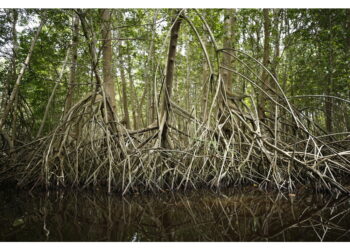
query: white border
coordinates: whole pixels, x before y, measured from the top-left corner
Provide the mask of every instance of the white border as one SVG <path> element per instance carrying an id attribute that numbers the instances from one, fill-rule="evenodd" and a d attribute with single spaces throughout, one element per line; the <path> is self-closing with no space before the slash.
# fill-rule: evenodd
<path id="1" fill-rule="evenodd" d="M 338 0 L 327 1 L 321 0 L 317 1 L 295 0 L 290 1 L 274 0 L 210 0 L 212 1 L 204 0 L 200 1 L 188 0 L 133 0 L 124 1 L 116 0 L 96 0 L 92 1 L 76 0 L 61 0 L 57 1 L 43 0 L 1 0 L 0 4 L 0 8 L 233 8 L 297 8 L 350 8 L 350 1 Z M 49 250 L 62 250 L 62 247 L 70 249 L 75 249 L 79 248 L 86 250 L 99 248 L 105 250 L 113 249 L 142 250 L 153 250 L 157 249 L 166 250 L 177 250 L 185 248 L 191 249 L 210 250 L 216 249 L 225 250 L 231 250 L 236 247 L 246 250 L 256 249 L 261 250 L 295 250 L 308 249 L 327 250 L 331 249 L 342 250 L 349 249 L 349 243 L 175 243 L 79 243 L 8 243 L 0 242 L 1 249 L 9 250 L 22 248 L 28 250 L 38 250 L 42 249 Z"/>

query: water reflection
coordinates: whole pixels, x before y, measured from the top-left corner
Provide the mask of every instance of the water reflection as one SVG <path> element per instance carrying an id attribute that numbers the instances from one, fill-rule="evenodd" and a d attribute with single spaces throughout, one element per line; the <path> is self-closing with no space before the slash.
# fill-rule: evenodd
<path id="1" fill-rule="evenodd" d="M 267 194 L 259 192 L 239 193 L 228 191 L 223 194 L 206 193 L 197 191 L 185 194 L 163 194 L 156 197 L 149 195 L 142 195 L 124 198 L 115 195 L 109 196 L 102 193 L 72 192 L 60 192 L 42 193 L 31 196 L 27 193 L 18 193 L 0 192 L 0 240 L 5 241 L 350 241 L 350 219 L 349 206 L 350 200 L 346 197 L 336 199 L 321 195 L 309 195 L 290 197 L 274 194 Z"/>

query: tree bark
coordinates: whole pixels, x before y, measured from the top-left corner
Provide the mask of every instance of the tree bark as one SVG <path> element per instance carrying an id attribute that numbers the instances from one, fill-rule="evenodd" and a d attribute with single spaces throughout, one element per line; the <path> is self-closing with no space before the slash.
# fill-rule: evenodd
<path id="1" fill-rule="evenodd" d="M 14 83 L 17 77 L 17 69 L 16 71 L 17 63 L 17 53 L 19 45 L 18 44 L 16 27 L 18 19 L 18 13 L 16 9 L 13 9 L 12 12 L 13 19 L 12 22 L 12 40 L 13 46 L 12 50 L 13 52 L 11 65 L 12 67 L 12 75 L 11 79 L 12 79 Z M 11 136 L 10 147 L 10 151 L 12 152 L 15 142 L 16 138 L 16 131 L 17 125 L 16 127 L 17 116 L 18 94 L 19 96 L 18 92 L 15 97 L 13 110 L 12 113 L 12 122 L 11 126 L 12 130 Z"/>
<path id="2" fill-rule="evenodd" d="M 219 100 L 220 103 L 219 107 L 218 118 L 221 124 L 223 124 L 223 129 L 228 136 L 230 136 L 232 132 L 232 128 L 231 124 L 227 123 L 227 118 L 229 114 L 228 109 L 228 97 L 233 96 L 233 75 L 231 70 L 222 69 L 221 74 L 222 72 L 222 76 L 223 84 L 221 90 L 221 97 Z M 235 39 L 235 35 L 234 31 L 236 10 L 234 9 L 225 9 L 224 16 L 224 29 L 225 31 L 223 44 L 225 49 L 230 49 L 234 48 Z M 223 53 L 223 63 L 222 61 L 223 66 L 228 68 L 234 70 L 233 57 L 227 53 Z M 228 51 L 230 54 L 235 52 Z"/>
<path id="3" fill-rule="evenodd" d="M 34 48 L 35 45 L 45 21 L 46 20 L 42 19 L 33 39 L 26 58 L 24 63 L 18 75 L 14 86 L 12 90 L 10 98 L 1 117 L 0 122 L 0 131 L 1 131 L 9 113 L 12 108 L 17 95 L 22 78 L 27 68 L 31 58 Z"/>
<path id="4" fill-rule="evenodd" d="M 225 9 L 224 18 L 224 28 L 225 32 L 224 39 L 224 48 L 234 48 L 234 44 L 235 36 L 234 32 L 235 20 L 236 10 L 234 9 Z M 231 93 L 232 91 L 232 71 L 227 70 L 223 70 L 223 78 L 225 91 Z M 225 53 L 223 55 L 223 65 L 229 68 L 233 68 L 233 57 Z"/>
<path id="5" fill-rule="evenodd" d="M 127 58 L 128 58 L 127 63 L 128 64 L 127 69 L 129 81 L 129 84 L 131 92 L 131 100 L 133 119 L 133 126 L 134 130 L 138 129 L 140 124 L 141 124 L 142 118 L 142 114 L 141 107 L 139 104 L 138 100 L 137 91 L 134 84 L 132 72 L 132 67 L 133 67 L 131 58 L 130 53 L 128 53 Z"/>
<path id="6" fill-rule="evenodd" d="M 127 129 L 130 129 L 130 118 L 128 108 L 128 104 L 127 89 L 127 85 L 125 77 L 124 64 L 122 59 L 122 55 L 120 55 L 120 61 L 119 65 L 121 77 L 122 89 L 123 110 L 124 114 L 124 118 L 123 120 L 125 125 Z"/>
<path id="7" fill-rule="evenodd" d="M 73 103 L 74 97 L 74 91 L 76 83 L 76 76 L 78 51 L 79 33 L 79 18 L 76 14 L 73 18 L 73 32 L 72 36 L 71 55 L 71 60 L 70 73 L 69 78 L 67 95 L 65 105 L 65 113 L 71 108 Z"/>
<path id="8" fill-rule="evenodd" d="M 36 137 L 39 138 L 41 134 L 45 124 L 49 111 L 50 107 L 52 102 L 57 88 L 63 76 L 66 65 L 68 58 L 69 52 L 69 48 L 68 48 L 64 62 L 58 79 L 55 84 L 50 96 L 47 103 L 42 121 L 38 131 Z"/>
<path id="9" fill-rule="evenodd" d="M 88 24 L 86 20 L 86 12 L 84 12 L 80 9 L 76 10 L 76 11 L 79 17 L 81 24 L 82 30 L 84 34 L 86 41 L 87 39 L 90 54 L 91 58 L 91 77 L 90 81 L 92 82 L 94 76 L 96 81 L 94 94 L 96 95 L 98 91 L 102 84 L 102 81 L 99 74 L 98 69 L 98 64 L 96 52 L 96 47 L 94 38 L 94 34 L 90 34 L 93 32 L 89 32 Z"/>
<path id="10" fill-rule="evenodd" d="M 111 38 L 111 11 L 108 9 L 102 9 L 101 12 L 102 26 L 103 48 L 102 52 L 103 58 L 103 84 L 107 99 L 110 105 L 113 112 L 117 111 L 116 110 L 116 105 L 115 94 L 116 94 L 113 76 L 112 65 L 112 55 L 113 57 Z"/>
<path id="11" fill-rule="evenodd" d="M 207 120 L 208 112 L 207 113 L 208 109 L 209 89 L 208 72 L 208 65 L 206 60 L 204 60 L 202 68 L 202 81 L 203 85 L 202 92 L 201 106 L 202 116 L 202 120 L 205 121 Z"/>
<path id="12" fill-rule="evenodd" d="M 273 23 L 275 32 L 274 41 L 273 40 L 274 46 L 274 54 L 272 62 L 271 71 L 275 78 L 278 79 L 278 68 L 280 53 L 280 42 L 281 34 L 280 23 L 280 18 L 281 12 L 284 10 L 279 9 L 275 9 L 273 10 L 274 18 Z"/>
<path id="13" fill-rule="evenodd" d="M 268 9 L 263 9 L 264 25 L 264 43 L 263 62 L 263 66 L 268 69 L 270 62 L 270 41 L 271 27 L 271 23 L 269 15 L 270 10 Z M 263 93 L 259 93 L 258 98 L 259 96 L 258 105 L 258 113 L 259 119 L 264 120 L 266 117 L 265 113 L 266 109 L 266 102 L 267 98 L 265 94 Z M 269 77 L 267 72 L 263 68 L 261 77 L 262 83 L 262 89 L 266 92 L 268 91 L 269 81 Z"/>
<path id="14" fill-rule="evenodd" d="M 155 48 L 154 48 L 156 32 L 156 26 L 157 16 L 159 11 L 160 10 L 156 9 L 152 19 L 152 24 L 150 30 L 151 35 L 150 40 L 147 59 L 145 63 L 145 70 L 143 76 L 145 80 L 145 87 L 142 95 L 140 101 L 140 111 L 144 105 L 146 98 L 147 102 L 145 113 L 146 117 L 146 124 L 150 124 L 154 122 L 155 118 L 155 107 L 153 83 L 153 78 L 154 66 Z M 141 119 L 143 123 L 143 119 L 141 118 Z"/>
<path id="15" fill-rule="evenodd" d="M 326 91 L 325 91 L 327 96 L 331 96 L 333 93 L 333 60 L 334 62 L 333 56 L 332 37 L 331 33 L 332 25 L 331 15 L 329 15 L 328 20 L 329 18 L 328 24 L 329 38 L 328 36 L 329 41 L 328 56 L 328 65 L 327 70 L 328 72 L 326 76 L 327 77 L 327 81 L 328 83 L 326 87 Z M 325 100 L 325 117 L 326 129 L 328 133 L 332 133 L 333 131 L 333 98 L 326 97 Z"/>
<path id="16" fill-rule="evenodd" d="M 159 124 L 160 132 L 159 134 L 160 138 L 160 147 L 165 148 L 172 148 L 172 144 L 168 135 L 169 125 L 169 115 L 171 106 L 171 102 L 173 83 L 173 79 L 174 73 L 176 52 L 179 33 L 180 28 L 182 20 L 181 17 L 176 18 L 173 21 L 174 25 L 172 27 L 170 37 L 170 41 L 168 55 L 166 73 L 165 82 L 163 90 L 163 96 L 161 108 L 161 112 Z"/>
<path id="17" fill-rule="evenodd" d="M 204 57 L 203 61 L 202 72 L 202 81 L 203 85 L 202 90 L 201 109 L 202 114 L 201 112 L 202 120 L 204 122 L 206 122 L 208 118 L 208 111 L 209 95 L 210 91 L 209 84 L 210 86 L 210 81 L 209 76 L 210 78 L 209 66 L 207 61 Z M 205 47 L 207 48 L 209 42 L 207 37 L 204 37 L 204 38 L 203 42 Z M 206 28 L 204 24 L 203 25 L 203 29 L 205 30 Z M 203 13 L 205 19 L 206 17 L 205 12 L 204 14 Z"/>
<path id="18" fill-rule="evenodd" d="M 350 9 L 346 9 L 346 28 L 347 32 L 346 49 L 346 58 L 350 58 Z M 347 131 L 350 132 L 350 109 L 348 106 L 347 110 L 347 114 L 345 114 L 346 119 L 346 123 Z M 350 88 L 348 90 L 348 97 L 350 101 Z M 348 75 L 350 75 L 350 70 L 349 68 L 347 69 Z M 347 83 L 349 84 L 348 86 L 350 86 L 350 84 L 350 82 Z M 348 80 L 349 81 L 349 78 Z"/>

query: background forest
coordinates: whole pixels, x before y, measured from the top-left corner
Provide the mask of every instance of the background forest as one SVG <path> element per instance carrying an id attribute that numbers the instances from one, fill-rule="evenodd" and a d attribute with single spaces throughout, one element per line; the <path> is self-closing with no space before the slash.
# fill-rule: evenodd
<path id="1" fill-rule="evenodd" d="M 86 9 L 0 9 L 0 176 L 2 181 L 24 186 L 106 186 L 110 191 L 158 190 L 252 184 L 292 191 L 299 185 L 311 184 L 316 188 L 349 192 L 345 184 L 349 174 L 350 96 L 350 9 Z"/>

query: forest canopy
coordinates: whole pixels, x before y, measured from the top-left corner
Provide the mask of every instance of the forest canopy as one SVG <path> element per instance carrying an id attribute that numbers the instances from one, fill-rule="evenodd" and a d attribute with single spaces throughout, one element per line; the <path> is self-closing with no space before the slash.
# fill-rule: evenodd
<path id="1" fill-rule="evenodd" d="M 218 188 L 228 186 L 257 185 L 261 188 L 271 188 L 291 192 L 304 185 L 317 189 L 349 193 L 348 183 L 350 166 L 350 9 L 0 9 L 0 182 L 21 187 L 88 187 L 105 186 L 108 192 L 159 191 L 203 187 Z"/>

